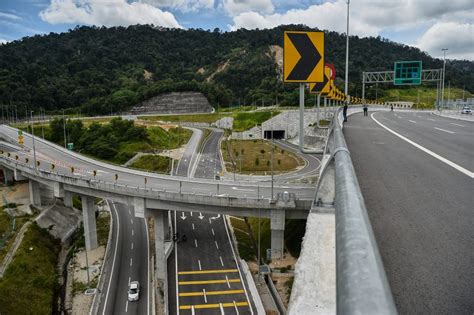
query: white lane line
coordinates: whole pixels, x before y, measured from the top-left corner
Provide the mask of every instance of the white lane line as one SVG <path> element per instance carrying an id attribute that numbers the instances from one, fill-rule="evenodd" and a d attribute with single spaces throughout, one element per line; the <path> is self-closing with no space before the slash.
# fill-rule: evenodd
<path id="1" fill-rule="evenodd" d="M 217 241 L 215 241 L 216 248 L 219 249 L 219 247 Z"/>
<path id="2" fill-rule="evenodd" d="M 236 315 L 239 315 L 238 307 L 237 306 L 235 300 L 233 302 L 236 313 Z"/>
<path id="3" fill-rule="evenodd" d="M 131 277 L 129 277 L 128 280 L 128 285 L 130 285 L 131 279 Z"/>
<path id="4" fill-rule="evenodd" d="M 450 124 L 462 127 L 463 127 L 465 126 L 460 124 L 454 123 L 450 123 Z"/>
<path id="5" fill-rule="evenodd" d="M 434 129 L 442 131 L 447 133 L 454 134 L 454 132 L 447 130 L 435 127 L 434 128 Z"/>
<path id="6" fill-rule="evenodd" d="M 220 309 L 221 315 L 225 315 L 224 308 L 222 303 L 219 303 L 220 307 Z"/>
<path id="7" fill-rule="evenodd" d="M 207 298 L 205 289 L 203 289 L 203 294 L 205 302 L 206 304 L 207 302 Z"/>
<path id="8" fill-rule="evenodd" d="M 220 262 L 221 262 L 221 266 L 224 266 L 223 260 L 221 256 L 219 256 Z"/>
<path id="9" fill-rule="evenodd" d="M 177 255 L 178 247 L 178 243 L 176 242 L 175 248 L 174 253 L 175 251 L 175 283 L 176 293 L 176 297 L 179 297 L 178 275 L 178 253 Z M 176 298 L 176 314 L 180 314 L 179 302 L 179 298 Z M 176 212 L 174 212 L 174 226 L 177 230 L 177 221 L 176 216 L 177 218 Z M 191 214 L 192 216 L 192 211 Z"/>
<path id="10" fill-rule="evenodd" d="M 133 237 L 134 235 L 134 230 L 132 228 L 131 233 Z"/>
<path id="11" fill-rule="evenodd" d="M 433 121 L 437 121 L 434 119 L 427 118 L 427 120 Z"/>
<path id="12" fill-rule="evenodd" d="M 201 272 L 202 269 L 200 260 L 198 260 L 199 269 Z"/>
<path id="13" fill-rule="evenodd" d="M 229 290 L 231 288 L 229 280 L 227 275 L 225 275 L 226 280 Z"/>
<path id="14" fill-rule="evenodd" d="M 134 243 L 132 241 L 131 245 L 131 249 L 132 251 L 134 247 Z"/>
<path id="15" fill-rule="evenodd" d="M 212 224 L 210 217 L 209 219 L 209 223 Z"/>
<path id="16" fill-rule="evenodd" d="M 133 226 L 133 219 L 131 219 L 131 223 Z"/>
<path id="17" fill-rule="evenodd" d="M 125 308 L 125 312 L 128 312 L 128 299 L 126 302 Z"/>
<path id="18" fill-rule="evenodd" d="M 195 230 L 195 227 L 193 222 L 192 225 L 192 229 Z"/>
<path id="19" fill-rule="evenodd" d="M 410 122 L 415 123 L 416 123 L 416 121 L 410 120 L 409 119 Z"/>
<path id="20" fill-rule="evenodd" d="M 133 258 L 131 258 L 130 261 L 130 266 L 134 265 L 133 264 Z"/>
<path id="21" fill-rule="evenodd" d="M 192 218 L 193 215 L 193 212 L 191 210 L 190 214 Z"/>
<path id="22" fill-rule="evenodd" d="M 372 112 L 371 117 L 375 122 L 388 131 L 398 137 L 412 145 L 428 154 L 446 164 L 450 166 L 473 179 L 474 177 L 474 173 L 443 157 L 424 147 L 405 137 L 392 130 L 381 123 L 374 117 L 374 112 L 373 114 Z"/>
<path id="23" fill-rule="evenodd" d="M 150 313 L 150 306 L 151 308 L 150 301 L 150 263 L 149 238 L 147 219 L 143 219 L 145 224 L 145 229 L 147 237 L 146 236 L 146 241 L 147 261 L 147 315 L 151 314 Z M 153 298 L 153 302 L 154 304 L 154 300 Z"/>
<path id="24" fill-rule="evenodd" d="M 215 237 L 215 233 L 213 228 L 211 228 L 212 233 Z"/>
<path id="25" fill-rule="evenodd" d="M 198 247 L 197 240 L 196 238 L 195 240 L 195 247 L 197 248 Z"/>
<path id="26" fill-rule="evenodd" d="M 102 314 L 104 315 L 106 314 L 108 295 L 109 297 L 110 288 L 113 276 L 115 269 L 115 263 L 117 255 L 117 251 L 118 243 L 120 232 L 120 220 L 114 203 L 112 201 L 112 205 L 117 219 L 117 232 L 114 251 L 114 255 L 112 265 L 111 273 L 109 278 L 109 282 L 107 288 L 104 304 L 104 308 Z M 110 204 L 106 201 L 109 206 L 109 208 L 112 212 L 112 207 L 110 207 Z M 110 225 L 113 226 L 113 225 L 114 224 Z"/>

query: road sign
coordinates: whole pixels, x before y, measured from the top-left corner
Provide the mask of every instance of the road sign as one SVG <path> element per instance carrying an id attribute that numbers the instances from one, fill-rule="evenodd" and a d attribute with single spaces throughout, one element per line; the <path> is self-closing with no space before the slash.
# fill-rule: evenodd
<path id="1" fill-rule="evenodd" d="M 22 136 L 22 130 L 18 130 L 18 136 Z"/>
<path id="2" fill-rule="evenodd" d="M 23 145 L 24 144 L 24 140 L 23 136 L 19 133 L 18 138 L 18 143 L 19 145 Z"/>
<path id="3" fill-rule="evenodd" d="M 288 31 L 284 33 L 284 63 L 283 67 L 284 77 L 284 82 L 294 82 L 307 83 L 322 82 L 324 75 L 324 32 L 310 32 Z"/>
<path id="4" fill-rule="evenodd" d="M 74 144 L 72 143 L 67 143 L 67 149 L 72 151 L 74 148 Z"/>
<path id="5" fill-rule="evenodd" d="M 395 62 L 394 67 L 394 85 L 417 85 L 421 84 L 422 68 L 422 61 L 403 61 L 401 62 Z"/>
<path id="6" fill-rule="evenodd" d="M 331 69 L 329 66 L 325 65 L 324 72 L 324 81 L 322 82 L 314 83 L 310 83 L 309 87 L 310 93 L 320 93 L 324 95 L 328 93 L 329 93 L 331 76 L 332 74 Z"/>

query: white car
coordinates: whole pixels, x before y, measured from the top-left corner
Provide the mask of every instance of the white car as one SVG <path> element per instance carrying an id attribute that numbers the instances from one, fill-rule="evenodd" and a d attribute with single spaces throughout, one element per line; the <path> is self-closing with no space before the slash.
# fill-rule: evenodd
<path id="1" fill-rule="evenodd" d="M 139 282 L 137 281 L 132 281 L 131 283 L 130 281 L 128 292 L 128 300 L 132 302 L 133 301 L 137 301 L 139 298 L 139 293 L 140 289 Z"/>
<path id="2" fill-rule="evenodd" d="M 461 112 L 461 114 L 472 114 L 471 110 L 469 106 L 464 106 Z"/>

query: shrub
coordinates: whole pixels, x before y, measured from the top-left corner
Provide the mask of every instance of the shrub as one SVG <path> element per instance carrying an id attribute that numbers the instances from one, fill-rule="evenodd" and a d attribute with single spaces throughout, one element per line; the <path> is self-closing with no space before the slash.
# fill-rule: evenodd
<path id="1" fill-rule="evenodd" d="M 259 160 L 258 156 L 255 160 L 255 165 L 258 166 L 259 164 Z"/>

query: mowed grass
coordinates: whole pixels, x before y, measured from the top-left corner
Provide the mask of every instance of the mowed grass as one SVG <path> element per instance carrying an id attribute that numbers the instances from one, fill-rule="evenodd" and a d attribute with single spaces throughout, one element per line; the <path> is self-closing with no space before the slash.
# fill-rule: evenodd
<path id="1" fill-rule="evenodd" d="M 154 155 L 144 155 L 139 158 L 130 165 L 131 168 L 134 168 L 149 171 L 161 173 L 170 173 L 170 158 L 164 156 Z"/>
<path id="2" fill-rule="evenodd" d="M 379 100 L 384 102 L 389 101 L 404 101 L 413 102 L 415 105 L 415 107 L 422 108 L 428 108 L 433 107 L 433 105 L 436 100 L 436 95 L 437 91 L 436 88 L 423 86 L 418 87 L 406 88 L 401 89 L 397 88 L 391 88 L 380 92 L 379 95 L 380 95 Z M 449 94 L 447 86 L 445 86 L 445 92 L 444 96 L 446 101 L 448 98 L 452 100 L 461 99 L 463 96 L 463 89 L 457 88 L 453 88 L 449 89 Z M 473 95 L 467 91 L 464 91 L 464 98 L 474 97 Z M 419 105 L 417 105 L 419 99 Z"/>
<path id="3" fill-rule="evenodd" d="M 153 121 L 164 121 L 177 123 L 182 122 L 209 123 L 213 123 L 224 117 L 234 117 L 234 124 L 233 131 L 244 131 L 262 123 L 270 118 L 279 114 L 279 111 L 260 111 L 258 112 L 242 112 L 216 113 L 204 114 L 182 115 L 168 115 L 146 116 L 140 116 L 139 119 Z"/>
<path id="4" fill-rule="evenodd" d="M 270 142 L 263 140 L 231 140 L 222 142 L 222 149 L 224 160 L 226 164 L 227 171 L 248 174 L 267 174 L 271 171 L 272 149 Z M 304 166 L 304 161 L 294 154 L 275 145 L 273 147 L 273 169 L 275 173 L 282 173 L 294 170 L 299 166 Z"/>
<path id="5" fill-rule="evenodd" d="M 52 304 L 54 293 L 58 288 L 57 273 L 56 267 L 57 259 L 60 249 L 59 241 L 52 238 L 47 231 L 40 228 L 34 223 L 29 227 L 19 248 L 13 260 L 0 281 L 0 314 L 52 314 Z"/>

